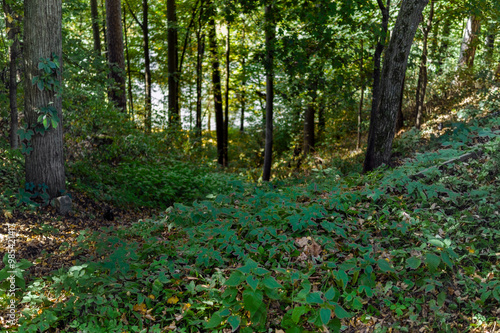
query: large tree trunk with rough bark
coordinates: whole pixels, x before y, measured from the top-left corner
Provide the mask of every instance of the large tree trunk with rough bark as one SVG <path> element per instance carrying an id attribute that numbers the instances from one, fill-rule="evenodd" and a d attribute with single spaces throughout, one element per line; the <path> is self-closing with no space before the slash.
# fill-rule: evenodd
<path id="1" fill-rule="evenodd" d="M 405 0 L 402 3 L 389 44 L 386 51 L 380 83 L 380 94 L 375 109 L 372 113 L 366 157 L 364 163 L 364 171 L 370 171 L 378 167 L 383 164 L 388 164 L 390 159 L 392 144 L 395 133 L 395 124 L 399 106 L 401 92 L 406 70 L 408 57 L 413 41 L 416 30 L 420 22 L 423 9 L 427 4 L 429 0 Z"/>
<path id="2" fill-rule="evenodd" d="M 480 21 L 475 15 L 471 15 L 468 19 L 465 29 L 460 51 L 460 55 L 459 59 L 458 66 L 461 67 L 467 66 L 469 69 L 473 67 L 474 60 L 477 47 L 477 40 L 479 36 L 480 26 Z"/>
<path id="3" fill-rule="evenodd" d="M 3 7 L 6 18 L 6 26 L 8 30 L 7 36 L 12 42 L 9 48 L 9 80 L 8 85 L 10 108 L 10 130 L 9 135 L 10 145 L 13 150 L 19 148 L 18 125 L 17 88 L 18 83 L 17 80 L 18 59 L 21 51 L 20 50 L 19 33 L 20 35 L 19 19 L 17 15 L 7 3 L 6 0 L 3 0 Z"/>
<path id="4" fill-rule="evenodd" d="M 430 5 L 430 9 L 429 16 L 427 21 L 427 25 L 423 29 L 423 40 L 422 53 L 420 65 L 419 70 L 419 75 L 417 84 L 416 99 L 416 121 L 415 125 L 418 130 L 421 125 L 423 114 L 427 83 L 427 63 L 428 41 L 428 37 L 430 32 L 432 28 L 432 23 L 434 12 L 434 0 L 431 0 Z"/>
<path id="5" fill-rule="evenodd" d="M 94 47 L 94 51 L 99 55 L 101 55 L 102 50 L 101 49 L 101 40 L 100 36 L 99 19 L 98 7 L 97 0 L 90 0 L 91 13 L 92 27 L 93 33 Z"/>
<path id="6" fill-rule="evenodd" d="M 265 7 L 265 40 L 266 58 L 265 62 L 266 74 L 266 115 L 265 148 L 263 172 L 262 181 L 270 181 L 271 172 L 273 147 L 273 124 L 274 90 L 274 49 L 276 24 L 274 20 L 273 5 L 269 5 Z"/>
<path id="7" fill-rule="evenodd" d="M 223 108 L 222 104 L 221 81 L 220 66 L 217 46 L 216 27 L 214 19 L 211 17 L 209 24 L 209 36 L 210 50 L 212 58 L 212 79 L 214 99 L 214 103 L 216 127 L 217 148 L 218 164 L 225 167 L 224 160 L 224 139 Z"/>
<path id="8" fill-rule="evenodd" d="M 111 101 L 115 103 L 118 108 L 124 112 L 126 111 L 126 105 L 125 72 L 124 47 L 121 13 L 121 0 L 106 0 L 107 45 L 108 47 L 108 61 L 110 68 L 110 78 L 112 79 L 113 85 L 109 90 L 108 95 Z"/>
<path id="9" fill-rule="evenodd" d="M 169 123 L 175 127 L 179 126 L 181 122 L 180 117 L 178 99 L 179 88 L 178 71 L 178 38 L 177 25 L 176 4 L 175 0 L 167 0 L 167 14 L 168 28 L 167 32 L 168 52 L 168 92 L 169 90 L 168 97 Z"/>
<path id="10" fill-rule="evenodd" d="M 51 198 L 58 196 L 65 188 L 65 178 L 63 148 L 62 103 L 59 88 L 62 80 L 61 76 L 62 66 L 62 4 L 60 0 L 25 0 L 24 48 L 25 72 L 25 118 L 28 128 L 36 132 L 29 142 L 32 148 L 31 153 L 27 154 L 25 163 L 26 177 L 26 182 L 36 185 L 43 185 L 47 187 L 47 192 Z M 52 90 L 45 87 L 42 91 L 36 85 L 32 85 L 34 77 L 40 77 L 39 63 L 41 58 L 46 59 L 59 63 L 60 69 L 53 69 L 53 77 L 60 85 L 52 85 Z M 50 107 L 60 120 L 55 128 L 49 127 L 42 135 L 38 130 L 42 125 L 38 121 L 41 109 Z"/>

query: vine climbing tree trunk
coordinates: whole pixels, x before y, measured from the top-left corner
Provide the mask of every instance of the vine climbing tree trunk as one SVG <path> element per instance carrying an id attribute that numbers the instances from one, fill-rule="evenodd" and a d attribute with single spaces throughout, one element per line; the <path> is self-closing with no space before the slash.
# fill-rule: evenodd
<path id="1" fill-rule="evenodd" d="M 373 170 L 383 164 L 388 164 L 390 159 L 393 139 L 395 134 L 395 124 L 398 111 L 401 94 L 401 90 L 405 75 L 408 57 L 416 30 L 420 22 L 423 9 L 427 4 L 429 0 L 406 0 L 401 3 L 401 6 L 384 59 L 384 63 L 380 81 L 380 91 L 377 103 L 372 111 L 367 151 L 364 163 L 364 172 Z"/>
<path id="2" fill-rule="evenodd" d="M 273 135 L 273 123 L 274 89 L 274 49 L 276 24 L 274 20 L 274 10 L 273 5 L 267 5 L 265 8 L 265 41 L 266 57 L 265 61 L 266 75 L 266 121 L 265 142 L 264 163 L 262 181 L 270 181 L 272 161 Z"/>
<path id="3" fill-rule="evenodd" d="M 26 183 L 45 187 L 50 198 L 55 197 L 65 190 L 65 179 L 63 149 L 62 103 L 60 88 L 62 79 L 61 75 L 62 65 L 62 2 L 58 0 L 25 0 L 24 48 L 25 92 L 25 118 L 28 128 L 36 132 L 28 142 L 32 149 L 31 153 L 27 153 L 25 162 L 26 178 Z M 43 90 L 32 84 L 34 77 L 41 77 L 39 66 L 41 59 L 59 64 L 59 68 L 52 70 L 51 78 L 57 82 L 49 90 L 46 86 Z M 57 115 L 56 128 L 50 127 L 42 135 L 40 129 L 41 124 L 37 122 L 42 109 L 50 107 Z"/>

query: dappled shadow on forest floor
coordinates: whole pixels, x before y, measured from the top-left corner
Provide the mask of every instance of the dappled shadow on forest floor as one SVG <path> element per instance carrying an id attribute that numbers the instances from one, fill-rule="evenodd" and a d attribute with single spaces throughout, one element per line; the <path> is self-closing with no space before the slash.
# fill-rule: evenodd
<path id="1" fill-rule="evenodd" d="M 134 209 L 127 210 L 115 208 L 107 204 L 94 201 L 81 193 L 72 193 L 73 205 L 72 211 L 63 216 L 59 215 L 54 208 L 50 206 L 42 207 L 35 211 L 23 211 L 15 210 L 10 218 L 2 216 L 6 222 L 14 226 L 17 233 L 16 244 L 16 257 L 18 261 L 24 259 L 35 264 L 28 269 L 27 278 L 35 278 L 44 276 L 53 270 L 74 265 L 75 260 L 85 257 L 85 253 L 73 253 L 72 245 L 77 245 L 77 239 L 81 232 L 88 228 L 91 232 L 106 227 L 131 224 L 141 219 L 153 216 L 156 212 L 151 209 L 138 210 Z M 0 237 L 4 238 L 8 237 L 8 226 L 4 222 L 0 227 Z M 0 252 L 5 252 L 6 242 L 1 242 Z"/>

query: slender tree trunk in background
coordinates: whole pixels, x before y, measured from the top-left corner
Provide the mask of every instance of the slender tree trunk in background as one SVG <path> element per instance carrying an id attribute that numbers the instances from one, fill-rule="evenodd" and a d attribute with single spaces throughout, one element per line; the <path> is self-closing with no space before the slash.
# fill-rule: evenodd
<path id="1" fill-rule="evenodd" d="M 101 46 L 100 31 L 99 24 L 99 17 L 97 0 L 90 0 L 91 13 L 92 25 L 93 34 L 94 46 L 94 51 L 99 55 L 101 55 L 102 51 Z"/>
<path id="2" fill-rule="evenodd" d="M 451 20 L 448 16 L 444 21 L 443 30 L 441 34 L 441 41 L 437 54 L 437 62 L 438 74 L 441 74 L 443 72 L 443 68 L 444 60 L 447 56 L 447 52 L 449 47 L 449 38 L 451 31 Z"/>
<path id="3" fill-rule="evenodd" d="M 267 5 L 265 8 L 265 40 L 266 58 L 265 62 L 266 74 L 266 115 L 265 150 L 263 172 L 262 181 L 269 181 L 271 176 L 273 137 L 273 123 L 274 89 L 274 53 L 275 33 L 274 10 L 273 5 Z"/>
<path id="4" fill-rule="evenodd" d="M 17 93 L 17 70 L 18 66 L 17 64 L 20 53 L 20 48 L 19 35 L 20 31 L 18 18 L 16 14 L 7 3 L 6 0 L 3 0 L 3 8 L 6 18 L 6 28 L 8 29 L 7 38 L 13 41 L 9 48 L 9 80 L 8 84 L 10 108 L 10 129 L 9 133 L 10 145 L 12 149 L 16 149 L 19 147 L 18 126 L 19 121 L 18 120 Z"/>
<path id="5" fill-rule="evenodd" d="M 38 125 L 39 108 L 50 106 L 54 107 L 59 118 L 59 123 L 55 129 L 51 127 L 42 135 L 37 133 L 31 138 L 30 142 L 33 149 L 30 154 L 26 155 L 25 165 L 26 175 L 26 182 L 38 185 L 44 184 L 48 187 L 47 192 L 51 198 L 58 196 L 60 192 L 65 190 L 65 178 L 63 148 L 63 133 L 62 100 L 59 91 L 52 91 L 46 88 L 42 92 L 32 83 L 33 77 L 41 75 L 38 66 L 41 58 L 49 58 L 54 60 L 53 55 L 58 56 L 60 67 L 58 73 L 54 75 L 55 80 L 61 84 L 62 78 L 62 2 L 58 0 L 25 0 L 24 46 L 25 76 L 24 82 L 25 86 L 25 119 L 29 128 L 33 129 Z"/>
<path id="6" fill-rule="evenodd" d="M 461 46 L 459 59 L 458 66 L 461 67 L 467 66 L 469 68 L 473 67 L 474 60 L 477 47 L 477 40 L 479 36 L 480 26 L 480 21 L 475 15 L 471 15 L 468 19 L 465 30 Z"/>
<path id="7" fill-rule="evenodd" d="M 105 1 L 107 0 L 101 0 L 100 5 L 101 3 L 101 12 L 103 13 L 102 18 L 103 33 L 104 41 L 104 52 L 106 60 L 107 61 L 109 62 L 108 50 L 107 37 L 106 18 Z"/>
<path id="8" fill-rule="evenodd" d="M 420 22 L 423 9 L 427 4 L 429 0 L 406 0 L 401 3 L 401 6 L 384 59 L 383 71 L 381 75 L 380 84 L 380 95 L 373 115 L 370 122 L 370 127 L 369 138 L 364 166 L 364 172 L 373 170 L 383 164 L 388 164 L 390 159 L 393 139 L 395 132 L 395 124 L 398 111 L 402 86 L 406 70 L 408 57 L 418 25 Z"/>
<path id="9" fill-rule="evenodd" d="M 391 0 L 387 0 L 387 5 L 385 6 L 383 5 L 382 0 L 377 0 L 377 2 L 381 11 L 382 15 L 381 32 L 382 34 L 379 38 L 374 54 L 373 58 L 374 64 L 373 77 L 372 98 L 372 102 L 370 116 L 370 124 L 375 117 L 376 117 L 379 98 L 380 96 L 380 83 L 381 61 L 381 57 L 383 52 L 385 48 L 388 31 L 389 13 Z M 373 136 L 371 124 L 368 137 L 368 141 L 369 143 Z"/>
<path id="10" fill-rule="evenodd" d="M 318 138 L 319 140 L 323 140 L 324 138 L 324 134 L 326 125 L 325 112 L 325 107 L 324 103 L 320 100 L 318 108 Z"/>
<path id="11" fill-rule="evenodd" d="M 176 5 L 175 0 L 167 0 L 167 13 L 168 29 L 167 33 L 168 45 L 168 83 L 169 91 L 168 98 L 169 120 L 169 124 L 180 128 L 181 121 L 179 112 L 178 95 L 179 91 L 178 84 L 178 67 L 177 63 L 178 59 L 178 39 L 177 26 Z"/>
<path id="12" fill-rule="evenodd" d="M 204 49 L 205 48 L 204 41 L 204 35 L 201 34 L 201 26 L 200 26 L 197 33 L 198 49 L 197 57 L 196 84 L 197 101 L 196 104 L 196 136 L 201 139 L 202 129 L 202 80 L 203 78 L 202 73 Z"/>
<path id="13" fill-rule="evenodd" d="M 151 101 L 152 93 L 151 89 L 152 83 L 150 65 L 149 33 L 149 26 L 148 17 L 149 13 L 148 4 L 148 0 L 143 0 L 143 23 L 142 21 L 143 41 L 144 60 L 145 68 L 145 102 L 146 124 L 146 133 L 151 133 L 152 127 L 152 108 Z"/>
<path id="14" fill-rule="evenodd" d="M 209 23 L 209 34 L 210 50 L 212 58 L 212 78 L 214 98 L 214 103 L 216 127 L 217 148 L 218 164 L 224 167 L 224 133 L 223 110 L 222 104 L 221 81 L 220 66 L 219 62 L 216 35 L 216 28 L 215 21 L 212 16 Z"/>
<path id="15" fill-rule="evenodd" d="M 114 102 L 121 111 L 126 112 L 126 101 L 125 78 L 124 74 L 125 72 L 124 47 L 121 13 L 121 0 L 106 0 L 106 11 L 107 33 L 108 55 L 108 60 L 110 68 L 110 77 L 114 85 L 114 86 L 110 88 L 108 93 L 110 100 Z"/>
<path id="16" fill-rule="evenodd" d="M 419 72 L 416 95 L 416 121 L 415 125 L 417 129 L 420 129 L 423 114 L 427 83 L 427 69 L 428 37 L 430 32 L 432 28 L 432 23 L 434 12 L 434 0 L 430 0 L 430 10 L 429 15 L 426 26 L 422 28 L 423 32 L 423 41 L 421 61 L 420 63 Z"/>
<path id="17" fill-rule="evenodd" d="M 362 114 L 364 99 L 365 82 L 364 77 L 364 59 L 363 54 L 364 50 L 363 45 L 363 41 L 361 41 L 361 45 L 360 66 L 360 70 L 361 90 L 361 94 L 359 106 L 358 111 L 358 118 L 357 135 L 357 139 L 356 150 L 360 149 L 361 141 L 361 132 Z"/>
<path id="18" fill-rule="evenodd" d="M 247 57 L 246 53 L 242 58 L 241 64 L 242 68 L 242 76 L 240 92 L 240 101 L 241 111 L 240 120 L 240 132 L 244 132 L 245 106 L 246 108 L 246 55 Z M 243 29 L 242 34 L 243 49 L 245 49 L 245 29 Z"/>
<path id="19" fill-rule="evenodd" d="M 127 70 L 128 85 L 127 86 L 128 93 L 129 107 L 129 114 L 132 119 L 133 119 L 134 115 L 134 107 L 132 89 L 131 68 L 130 64 L 130 60 L 128 44 L 128 36 L 126 20 L 126 10 L 123 10 L 123 24 L 124 32 L 125 50 L 126 54 Z"/>
<path id="20" fill-rule="evenodd" d="M 304 139 L 303 150 L 304 156 L 308 154 L 312 151 L 314 151 L 315 143 L 315 112 L 316 94 L 317 84 L 315 81 L 311 86 L 309 90 L 309 95 L 311 99 L 306 108 L 304 118 L 304 127 L 303 131 Z"/>
<path id="21" fill-rule="evenodd" d="M 489 62 L 490 63 L 492 62 L 493 58 L 494 49 L 496 34 L 496 24 L 494 23 L 490 23 L 487 36 L 486 37 L 486 55 Z"/>
<path id="22" fill-rule="evenodd" d="M 230 71 L 230 25 L 231 24 L 227 23 L 227 29 L 226 52 L 226 71 L 225 94 L 225 100 L 224 123 L 224 148 L 223 146 L 224 154 L 223 165 L 227 167 L 228 165 L 228 134 L 229 112 L 229 93 L 230 85 L 229 87 Z"/>

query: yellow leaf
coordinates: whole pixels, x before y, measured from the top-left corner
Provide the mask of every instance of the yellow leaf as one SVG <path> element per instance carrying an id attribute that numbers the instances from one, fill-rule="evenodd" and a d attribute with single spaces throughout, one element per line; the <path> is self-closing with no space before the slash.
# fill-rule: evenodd
<path id="1" fill-rule="evenodd" d="M 147 309 L 145 304 L 143 303 L 139 304 L 135 304 L 133 307 L 133 310 L 137 312 L 143 313 L 147 313 L 146 312 Z"/>
<path id="2" fill-rule="evenodd" d="M 170 297 L 167 301 L 168 304 L 175 304 L 179 302 L 179 300 L 177 296 L 174 296 Z"/>
<path id="3" fill-rule="evenodd" d="M 9 219 L 13 217 L 12 212 L 5 210 L 4 213 L 5 218 Z"/>
<path id="4" fill-rule="evenodd" d="M 155 296 L 154 295 L 150 295 L 147 297 L 153 300 L 155 300 Z"/>
<path id="5" fill-rule="evenodd" d="M 472 254 L 476 252 L 475 251 L 473 248 L 467 247 L 467 250 L 470 251 L 468 252 Z"/>
<path id="6" fill-rule="evenodd" d="M 182 309 L 182 313 L 183 312 L 190 308 L 191 306 L 191 304 L 190 303 L 186 303 L 186 305 L 185 303 Z"/>

